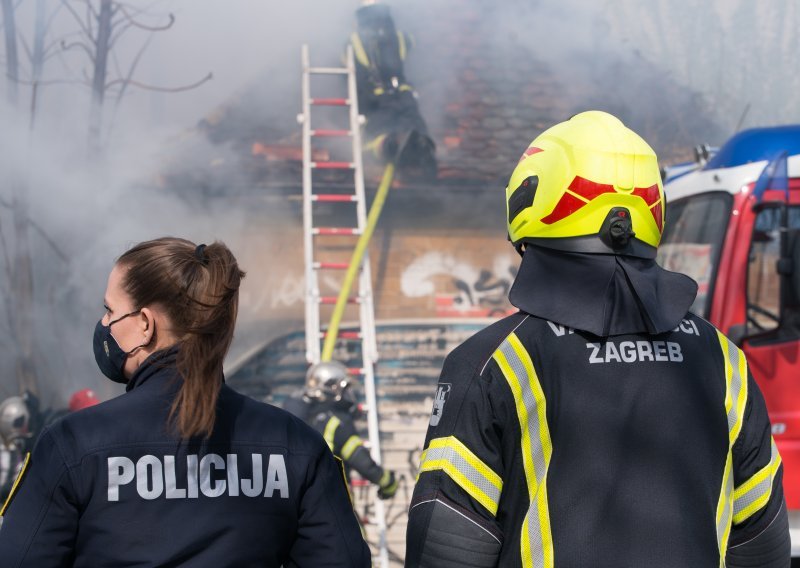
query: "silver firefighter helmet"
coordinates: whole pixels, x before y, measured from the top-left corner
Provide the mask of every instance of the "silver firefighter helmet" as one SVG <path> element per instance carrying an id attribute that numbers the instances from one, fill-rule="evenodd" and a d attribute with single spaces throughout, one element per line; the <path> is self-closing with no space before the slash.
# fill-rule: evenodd
<path id="1" fill-rule="evenodd" d="M 340 363 L 335 361 L 319 362 L 311 366 L 308 371 L 306 377 L 306 381 L 305 396 L 311 399 L 318 400 L 341 400 L 347 388 L 350 384 L 350 380 L 348 376 L 346 367 Z"/>
<path id="2" fill-rule="evenodd" d="M 0 402 L 0 436 L 6 445 L 11 445 L 16 443 L 31 436 L 30 427 L 31 416 L 29 408 L 22 397 L 18 396 L 12 396 Z"/>

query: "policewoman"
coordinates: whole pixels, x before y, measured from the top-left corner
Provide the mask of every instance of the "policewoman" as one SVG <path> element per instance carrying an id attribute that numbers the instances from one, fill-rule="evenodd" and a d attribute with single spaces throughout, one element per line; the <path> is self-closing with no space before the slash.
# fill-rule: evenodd
<path id="1" fill-rule="evenodd" d="M 789 563 L 789 532 L 783 494 L 781 458 L 772 439 L 765 404 L 741 350 L 708 322 L 690 312 L 698 286 L 689 277 L 661 269 L 654 261 L 664 225 L 664 197 L 656 156 L 649 145 L 614 116 L 591 110 L 549 129 L 532 142 L 512 174 L 506 192 L 508 233 L 523 260 L 508 298 L 520 311 L 473 336 L 448 356 L 442 372 L 408 520 L 406 568 L 451 566 L 569 568 L 670 567 L 786 568 Z"/>
<path id="2" fill-rule="evenodd" d="M 66 417 L 44 430 L 9 506 L 0 533 L 0 562 L 4 568 L 31 567 L 179 566 L 368 567 L 370 560 L 338 466 L 321 436 L 291 414 L 240 395 L 223 384 L 223 360 L 233 337 L 242 272 L 225 244 L 198 245 L 177 238 L 163 238 L 136 245 L 120 257 L 109 276 L 105 299 L 105 313 L 94 331 L 94 353 L 100 369 L 109 379 L 126 384 L 126 394 Z"/>

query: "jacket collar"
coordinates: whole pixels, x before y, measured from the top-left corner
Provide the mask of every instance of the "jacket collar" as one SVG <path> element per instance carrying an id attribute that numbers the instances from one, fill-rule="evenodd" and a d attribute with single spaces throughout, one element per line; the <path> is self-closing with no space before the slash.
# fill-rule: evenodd
<path id="1" fill-rule="evenodd" d="M 516 307 L 529 314 L 601 337 L 639 333 L 658 334 L 674 329 L 686 315 L 697 294 L 697 283 L 687 276 L 662 269 L 654 260 L 618 255 L 569 253 L 527 245 L 517 277 L 509 293 L 509 300 Z"/>
<path id="2" fill-rule="evenodd" d="M 169 369 L 171 375 L 175 373 L 178 347 L 174 346 L 151 354 L 136 370 L 131 378 L 126 385 L 126 393 L 139 387 L 155 375 L 159 374 L 166 369 Z"/>

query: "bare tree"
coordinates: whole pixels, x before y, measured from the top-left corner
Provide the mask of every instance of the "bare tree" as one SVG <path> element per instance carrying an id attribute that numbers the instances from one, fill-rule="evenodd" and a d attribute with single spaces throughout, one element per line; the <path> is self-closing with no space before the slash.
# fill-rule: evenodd
<path id="1" fill-rule="evenodd" d="M 8 90 L 8 100 L 10 104 L 16 105 L 18 96 L 19 63 L 17 47 L 17 36 L 15 12 L 15 6 L 12 0 L 0 0 L 0 5 L 2 6 L 3 26 L 4 30 L 6 57 L 6 70 Z"/>
<path id="2" fill-rule="evenodd" d="M 62 0 L 62 4 L 66 7 L 80 28 L 82 38 L 73 42 L 61 42 L 64 49 L 80 49 L 88 56 L 92 66 L 91 80 L 86 76 L 92 95 L 89 122 L 89 139 L 90 149 L 95 153 L 99 151 L 103 122 L 103 115 L 106 96 L 112 91 L 116 92 L 117 106 L 128 88 L 132 86 L 143 89 L 173 92 L 195 88 L 212 78 L 211 72 L 202 79 L 191 84 L 173 88 L 146 85 L 133 79 L 134 74 L 144 52 L 152 39 L 152 33 L 167 30 L 176 22 L 174 16 L 169 14 L 166 21 L 159 25 L 149 25 L 142 21 L 147 12 L 142 9 L 136 9 L 123 2 L 116 0 L 99 0 L 97 7 L 93 0 Z M 132 28 L 150 33 L 125 72 L 114 57 L 113 49 L 123 35 Z M 85 10 L 82 14 L 74 6 L 80 3 L 84 5 Z M 111 77 L 110 64 L 113 60 L 115 77 Z"/>

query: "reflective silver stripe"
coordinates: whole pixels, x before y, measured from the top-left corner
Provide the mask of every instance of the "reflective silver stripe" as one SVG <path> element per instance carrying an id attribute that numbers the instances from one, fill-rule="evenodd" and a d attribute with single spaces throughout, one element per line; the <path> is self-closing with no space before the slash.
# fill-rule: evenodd
<path id="1" fill-rule="evenodd" d="M 477 467 L 471 463 L 478 459 L 476 456 L 463 456 L 453 444 L 448 442 L 444 445 L 433 446 L 439 440 L 432 440 L 430 445 L 425 454 L 423 463 L 421 465 L 421 471 L 429 471 L 435 469 L 443 469 L 449 476 L 452 471 L 444 462 L 448 464 L 476 487 L 480 491 L 476 491 L 470 487 L 462 487 L 465 491 L 482 504 L 494 515 L 497 511 L 501 494 L 502 482 L 499 476 L 481 462 Z M 459 479 L 454 479 L 460 486 Z M 484 473 L 480 469 L 489 470 Z"/>
<path id="2" fill-rule="evenodd" d="M 546 423 L 541 425 L 537 400 L 531 383 L 539 378 L 530 375 L 511 341 L 516 340 L 521 350 L 525 349 L 513 333 L 501 345 L 498 350 L 503 356 L 511 372 L 511 377 L 497 360 L 513 391 L 518 391 L 522 399 L 517 401 L 518 392 L 514 393 L 521 428 L 527 429 L 527 436 L 523 436 L 523 453 L 530 456 L 533 467 L 534 480 L 528 479 L 530 504 L 525 519 L 528 534 L 527 547 L 522 543 L 522 559 L 524 565 L 530 565 L 536 568 L 544 568 L 552 566 L 552 542 L 546 508 L 546 488 L 544 484 L 548 465 L 542 441 L 543 435 L 549 437 Z M 542 514 L 548 524 L 542 527 L 541 519 Z M 535 493 L 531 494 L 531 480 L 535 485 Z M 523 529 L 521 539 L 525 537 Z M 530 474 L 526 470 L 526 478 Z"/>
<path id="3" fill-rule="evenodd" d="M 725 361 L 724 375 L 726 387 L 725 405 L 728 430 L 728 450 L 725 464 L 716 513 L 716 528 L 720 558 L 720 566 L 724 567 L 729 537 L 732 524 L 735 520 L 734 507 L 734 496 L 733 447 L 741 431 L 748 393 L 746 361 L 737 346 L 717 330 L 718 339 Z"/>
<path id="4" fill-rule="evenodd" d="M 732 510 L 733 479 L 732 462 L 730 455 L 729 455 L 725 471 L 724 489 L 723 506 L 722 514 L 717 524 L 717 533 L 718 543 L 727 543 L 727 533 L 731 524 Z"/>
<path id="5" fill-rule="evenodd" d="M 775 477 L 781 462 L 781 458 L 774 440 L 771 440 L 771 455 L 770 462 L 734 491 L 734 511 L 733 522 L 738 525 L 760 510 L 769 502 Z"/>
<path id="6" fill-rule="evenodd" d="M 732 368 L 732 375 L 730 389 L 732 405 L 730 410 L 727 415 L 729 432 L 734 432 L 738 421 L 740 417 L 738 413 L 737 402 L 742 386 L 742 378 L 739 369 L 740 362 L 739 357 L 739 349 L 732 343 L 728 340 L 727 348 L 728 360 Z"/>

